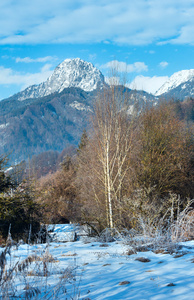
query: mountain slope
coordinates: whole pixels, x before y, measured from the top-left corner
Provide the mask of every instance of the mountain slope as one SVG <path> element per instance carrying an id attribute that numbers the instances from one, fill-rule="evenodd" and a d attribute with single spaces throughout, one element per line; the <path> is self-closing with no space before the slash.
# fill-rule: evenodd
<path id="1" fill-rule="evenodd" d="M 46 96 L 56 92 L 60 93 L 66 88 L 72 87 L 76 87 L 80 88 L 85 91 L 92 91 L 104 85 L 104 77 L 101 72 L 90 63 L 82 60 L 78 58 L 74 59 L 67 59 L 57 66 L 54 71 L 52 75 L 44 82 L 38 85 L 31 86 L 11 97 L 9 99 L 13 98 L 16 100 L 22 101 L 26 99 L 33 98 L 37 98 Z"/>
<path id="2" fill-rule="evenodd" d="M 56 93 L 40 98 L 29 99 L 22 101 L 14 100 L 14 98 L 5 100 L 0 102 L 0 155 L 6 153 L 10 153 L 10 162 L 25 160 L 32 157 L 32 155 L 39 154 L 44 151 L 53 150 L 61 151 L 66 147 L 70 145 L 78 145 L 84 128 L 88 129 L 90 116 L 92 112 L 95 99 L 102 93 L 102 97 L 104 89 L 98 89 L 90 92 L 86 92 L 79 88 L 70 87 L 65 89 L 60 93 Z M 155 102 L 156 98 L 152 95 L 145 92 L 135 91 L 121 87 L 120 91 L 124 98 L 128 99 L 129 109 L 129 114 L 142 109 L 146 104 Z"/>
<path id="3" fill-rule="evenodd" d="M 92 92 L 85 92 L 78 88 L 69 88 L 60 93 L 56 93 L 42 98 L 34 99 L 31 103 L 27 103 L 23 106 L 12 110 L 5 114 L 0 116 L 0 154 L 10 154 L 10 160 L 12 163 L 16 161 L 18 162 L 29 158 L 33 155 L 49 150 L 54 150 L 61 151 L 69 145 L 77 145 L 81 136 L 83 129 L 87 127 L 89 115 L 91 110 L 90 105 L 94 96 Z"/>
<path id="4" fill-rule="evenodd" d="M 194 78 L 182 83 L 176 87 L 172 89 L 166 93 L 162 94 L 161 96 L 167 99 L 177 99 L 183 101 L 185 98 L 194 97 Z"/>
<path id="5" fill-rule="evenodd" d="M 155 96 L 160 96 L 168 93 L 172 90 L 184 83 L 189 82 L 193 83 L 194 79 L 194 69 L 189 69 L 191 70 L 184 70 L 174 73 L 169 79 L 169 80 L 162 85 L 155 94 Z M 188 86 L 183 87 L 185 86 L 182 85 L 182 89 L 186 89 L 186 87 L 187 87 L 188 91 L 187 94 L 189 94 L 189 91 Z"/>

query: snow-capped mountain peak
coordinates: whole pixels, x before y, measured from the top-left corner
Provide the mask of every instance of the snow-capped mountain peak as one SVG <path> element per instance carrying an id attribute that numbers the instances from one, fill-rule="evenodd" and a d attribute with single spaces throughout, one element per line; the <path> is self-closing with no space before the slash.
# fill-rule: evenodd
<path id="1" fill-rule="evenodd" d="M 194 69 L 189 69 L 191 70 L 183 70 L 175 73 L 159 88 L 155 94 L 155 96 L 159 96 L 170 91 L 171 90 L 177 87 L 181 84 L 190 80 L 193 80 L 194 78 Z"/>
<path id="2" fill-rule="evenodd" d="M 95 89 L 96 89 L 98 84 L 104 82 L 104 78 L 101 72 L 90 63 L 82 60 L 79 58 L 75 58 L 77 59 L 67 59 L 65 60 L 60 64 L 56 67 L 53 73 L 48 79 L 46 82 L 51 87 L 59 92 L 63 90 L 64 88 L 69 87 L 79 87 L 86 91 L 91 91 Z"/>
<path id="3" fill-rule="evenodd" d="M 91 91 L 104 84 L 104 77 L 100 71 L 90 63 L 80 59 L 81 58 L 67 59 L 57 66 L 54 71 L 52 75 L 44 82 L 38 85 L 34 85 L 27 88 L 23 91 L 14 96 L 20 101 L 24 100 L 28 98 L 36 98 L 46 96 L 51 94 L 55 92 L 62 92 L 65 88 L 72 87 L 77 87 L 82 89 L 85 91 Z"/>

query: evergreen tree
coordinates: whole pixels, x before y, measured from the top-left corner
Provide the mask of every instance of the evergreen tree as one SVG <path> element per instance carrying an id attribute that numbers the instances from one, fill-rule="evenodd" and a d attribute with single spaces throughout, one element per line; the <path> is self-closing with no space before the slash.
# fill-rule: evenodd
<path id="1" fill-rule="evenodd" d="M 84 129 L 82 134 L 80 142 L 78 146 L 78 151 L 77 149 L 78 153 L 85 148 L 88 142 L 88 136 L 86 130 Z"/>
<path id="2" fill-rule="evenodd" d="M 39 209 L 38 205 L 35 201 L 35 195 L 32 188 L 31 188 L 30 184 L 20 185 L 16 188 L 16 186 L 14 185 L 10 176 L 6 174 L 5 168 L 7 161 L 7 157 L 5 156 L 0 158 L 0 235 L 5 239 L 7 236 L 10 225 L 11 225 L 11 234 L 14 239 L 22 238 L 27 240 L 30 228 L 31 227 L 32 238 L 39 229 L 40 225 L 39 220 L 40 220 L 39 213 Z"/>
<path id="3" fill-rule="evenodd" d="M 5 170 L 5 168 L 7 163 L 7 159 L 8 160 L 6 156 L 1 156 L 0 159 L 0 194 L 5 192 L 9 189 L 10 189 L 12 185 L 10 176 L 6 175 Z"/>

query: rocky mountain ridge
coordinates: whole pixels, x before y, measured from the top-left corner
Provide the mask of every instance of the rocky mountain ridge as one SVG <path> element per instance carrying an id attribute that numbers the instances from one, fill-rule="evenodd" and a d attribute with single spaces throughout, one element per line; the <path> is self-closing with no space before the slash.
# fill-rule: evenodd
<path id="1" fill-rule="evenodd" d="M 23 101 L 27 99 L 32 99 L 39 98 L 50 95 L 54 93 L 60 93 L 66 88 L 74 87 L 79 88 L 87 92 L 90 92 L 108 85 L 105 81 L 104 77 L 100 70 L 93 66 L 92 63 L 83 60 L 79 58 L 74 59 L 66 59 L 56 67 L 54 71 L 50 77 L 44 82 L 38 85 L 33 85 L 28 87 L 24 90 L 8 98 L 20 101 Z M 157 101 L 158 97 L 166 97 L 168 98 L 173 97 L 180 98 L 181 100 L 187 97 L 194 96 L 194 68 L 189 70 L 184 70 L 174 73 L 156 92 L 153 96 L 155 96 Z M 183 96 L 180 97 L 179 93 Z"/>
<path id="2" fill-rule="evenodd" d="M 30 86 L 23 91 L 20 92 L 9 98 L 13 98 L 16 100 L 23 101 L 27 99 L 34 98 L 38 98 L 46 96 L 56 92 L 58 93 L 62 92 L 66 88 L 74 87 L 76 88 L 80 88 L 86 92 L 90 92 L 98 88 L 103 86 L 105 84 L 104 77 L 101 72 L 90 63 L 82 60 L 79 57 L 74 59 L 67 59 L 57 66 L 54 71 L 52 75 L 44 82 L 38 85 L 34 85 Z"/>
<path id="3" fill-rule="evenodd" d="M 188 98 L 194 98 L 194 78 L 191 78 L 187 81 L 182 83 L 176 87 L 169 90 L 168 92 L 164 93 L 160 96 L 161 98 L 170 99 L 177 99 L 183 101 Z"/>
<path id="4" fill-rule="evenodd" d="M 188 86 L 185 85 L 184 87 L 182 84 L 187 82 L 191 82 L 194 81 L 194 69 L 189 69 L 191 70 L 184 70 L 174 73 L 160 88 L 156 91 L 155 96 L 160 96 L 166 94 L 172 90 L 177 88 L 178 86 L 182 85 L 182 89 L 184 89 Z"/>

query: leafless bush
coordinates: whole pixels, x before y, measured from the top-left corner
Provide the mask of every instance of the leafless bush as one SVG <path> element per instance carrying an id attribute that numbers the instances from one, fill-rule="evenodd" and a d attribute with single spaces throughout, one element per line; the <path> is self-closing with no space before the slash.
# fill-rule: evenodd
<path id="1" fill-rule="evenodd" d="M 192 207 L 194 200 L 190 200 L 184 209 L 181 210 L 181 204 L 180 197 L 175 195 L 171 195 L 171 208 L 168 209 L 161 219 L 156 218 L 155 223 L 153 219 L 150 220 L 149 217 L 142 216 L 140 215 L 138 219 L 138 226 L 139 232 L 131 236 L 130 229 L 129 232 L 128 238 L 126 241 L 138 251 L 138 247 L 142 247 L 143 245 L 147 245 L 147 249 L 167 249 L 171 252 L 178 247 L 178 243 L 194 238 L 194 210 Z"/>
<path id="2" fill-rule="evenodd" d="M 122 237 L 119 231 L 115 228 L 107 228 L 103 230 L 98 238 L 97 238 L 99 242 L 112 242 L 117 240 L 121 240 Z"/>
<path id="3" fill-rule="evenodd" d="M 177 242 L 182 241 L 189 240 L 194 238 L 194 210 L 192 207 L 193 202 L 194 204 L 194 200 L 190 200 L 184 210 L 180 212 L 178 212 L 176 220 L 172 223 L 171 228 L 171 237 L 173 241 Z"/>

